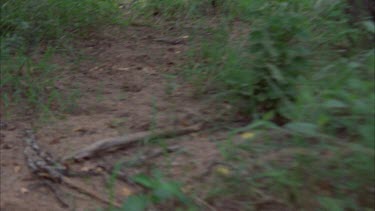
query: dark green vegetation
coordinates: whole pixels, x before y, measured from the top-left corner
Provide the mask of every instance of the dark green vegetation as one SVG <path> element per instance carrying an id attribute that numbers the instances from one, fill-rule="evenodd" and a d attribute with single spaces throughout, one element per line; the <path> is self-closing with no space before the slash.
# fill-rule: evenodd
<path id="1" fill-rule="evenodd" d="M 341 0 L 236 0 L 138 0 L 131 7 L 131 18 L 143 21 L 171 22 L 178 27 L 192 28 L 192 47 L 189 53 L 190 63 L 186 64 L 185 71 L 201 96 L 211 95 L 217 102 L 230 102 L 239 114 L 252 120 L 248 126 L 234 130 L 233 134 L 244 133 L 244 140 L 232 141 L 232 136 L 218 146 L 226 160 L 219 174 L 202 189 L 210 189 L 203 200 L 220 208 L 227 206 L 241 210 L 255 210 L 268 203 L 279 206 L 300 210 L 373 210 L 375 194 L 374 143 L 375 125 L 374 40 L 375 26 L 367 11 L 349 12 L 352 6 Z M 63 97 L 53 87 L 57 68 L 48 61 L 56 51 L 64 52 L 66 43 L 73 38 L 78 38 L 93 30 L 93 26 L 118 22 L 118 5 L 112 0 L 86 0 L 82 1 L 64 0 L 20 1 L 2 1 L 1 36 L 1 98 L 4 105 L 25 101 L 33 107 L 49 108 Z M 147 206 L 175 199 L 167 208 L 177 204 L 184 208 L 196 209 L 190 198 L 182 194 L 179 183 L 167 182 L 159 173 L 152 177 L 138 176 L 133 180 L 151 190 L 148 194 L 130 197 L 124 204 L 125 210 L 144 210 Z M 43 49 L 42 53 L 34 50 Z"/>
<path id="2" fill-rule="evenodd" d="M 232 173 L 212 184 L 212 196 L 208 196 L 207 200 L 214 202 L 220 199 L 234 204 L 240 209 L 258 209 L 259 192 L 265 193 L 271 202 L 277 202 L 298 209 L 309 209 L 313 207 L 328 210 L 361 210 L 374 208 L 374 188 L 375 183 L 374 160 L 374 117 L 375 113 L 374 52 L 374 39 L 375 27 L 368 10 L 359 10 L 369 6 L 357 7 L 344 1 L 282 0 L 265 1 L 259 0 L 217 1 L 189 1 L 177 0 L 154 1 L 139 1 L 138 7 L 144 16 L 170 21 L 183 25 L 187 23 L 196 23 L 192 33 L 194 46 L 190 53 L 192 65 L 187 65 L 186 71 L 192 81 L 203 96 L 211 95 L 216 100 L 229 102 L 237 108 L 242 115 L 252 119 L 252 124 L 237 131 L 259 134 L 254 138 L 236 144 L 230 140 L 221 147 Z M 255 166 L 264 154 L 271 154 L 275 152 L 274 158 Z M 274 135 L 266 135 L 267 131 L 273 131 Z M 295 158 L 285 162 L 285 158 Z"/>
<path id="3" fill-rule="evenodd" d="M 12 104 L 27 106 L 47 111 L 54 105 L 62 105 L 63 97 L 54 87 L 55 78 L 59 75 L 57 71 L 58 67 L 51 62 L 52 57 L 57 52 L 62 53 L 70 51 L 72 38 L 82 38 L 96 27 L 120 22 L 117 2 L 113 0 L 85 0 L 81 1 L 67 0 L 53 0 L 31 1 L 13 0 L 11 1 L 1 1 L 1 8 L 0 34 L 1 44 L 1 82 L 0 82 L 2 106 L 8 107 Z"/>

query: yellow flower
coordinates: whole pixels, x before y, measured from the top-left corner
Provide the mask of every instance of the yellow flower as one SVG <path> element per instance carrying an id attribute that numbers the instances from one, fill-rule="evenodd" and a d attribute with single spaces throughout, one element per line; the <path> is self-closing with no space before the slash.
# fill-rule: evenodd
<path id="1" fill-rule="evenodd" d="M 254 137 L 255 135 L 255 133 L 249 132 L 244 132 L 246 133 L 242 133 L 241 136 L 243 139 L 250 139 Z"/>

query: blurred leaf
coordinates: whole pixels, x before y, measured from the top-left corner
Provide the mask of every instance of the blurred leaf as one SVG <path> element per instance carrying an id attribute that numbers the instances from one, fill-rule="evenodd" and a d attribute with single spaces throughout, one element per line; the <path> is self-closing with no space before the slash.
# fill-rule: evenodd
<path id="1" fill-rule="evenodd" d="M 154 195 L 156 196 L 158 200 L 163 200 L 170 199 L 174 197 L 179 196 L 181 193 L 179 186 L 175 183 L 169 182 L 160 182 L 154 191 Z"/>
<path id="2" fill-rule="evenodd" d="M 131 196 L 127 198 L 123 205 L 121 210 L 126 211 L 141 211 L 146 210 L 147 207 L 150 202 L 148 197 L 143 195 L 139 195 L 135 196 Z"/>
<path id="3" fill-rule="evenodd" d="M 374 34 L 375 32 L 375 26 L 374 22 L 369 20 L 370 21 L 365 21 L 362 23 L 363 25 L 367 31 Z"/>
<path id="4" fill-rule="evenodd" d="M 291 130 L 291 131 L 303 134 L 309 135 L 313 135 L 318 133 L 317 127 L 315 124 L 304 122 L 293 122 L 286 124 L 284 127 L 287 129 Z"/>
<path id="5" fill-rule="evenodd" d="M 334 99 L 330 99 L 323 103 L 323 106 L 329 109 L 343 109 L 348 107 L 348 105 L 341 101 Z"/>
<path id="6" fill-rule="evenodd" d="M 142 185 L 148 188 L 154 188 L 155 184 L 155 183 L 152 178 L 149 177 L 149 176 L 142 174 L 138 174 L 140 175 L 137 175 L 133 177 L 132 178 L 133 181 Z"/>
<path id="7" fill-rule="evenodd" d="M 285 81 L 285 80 L 280 69 L 276 66 L 272 64 L 268 64 L 270 63 L 266 64 L 266 65 L 271 72 L 272 77 L 278 81 L 281 82 Z"/>
<path id="8" fill-rule="evenodd" d="M 318 200 L 323 208 L 325 208 L 325 210 L 334 211 L 341 211 L 345 210 L 339 205 L 341 204 L 340 201 L 329 197 L 319 197 Z"/>

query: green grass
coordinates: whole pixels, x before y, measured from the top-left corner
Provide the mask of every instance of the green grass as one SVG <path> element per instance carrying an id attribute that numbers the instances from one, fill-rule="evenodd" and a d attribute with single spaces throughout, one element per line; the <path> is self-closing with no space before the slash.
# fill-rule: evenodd
<path id="1" fill-rule="evenodd" d="M 66 0 L 53 0 L 29 1 L 13 0 L 13 1 L 1 1 L 1 18 L 0 22 L 1 56 L 1 104 L 7 109 L 14 107 L 28 107 L 46 111 L 56 109 L 61 103 L 68 104 L 54 85 L 56 81 L 60 69 L 52 60 L 56 54 L 61 54 L 65 51 L 71 51 L 71 44 L 74 39 L 81 39 L 97 29 L 101 26 L 106 26 L 120 23 L 120 12 L 116 0 L 86 0 L 82 1 Z"/>
<path id="2" fill-rule="evenodd" d="M 64 1 L 58 0 L 26 1 L 19 1 L 6 1 L 2 3 L 2 16 L 0 24 L 4 45 L 13 46 L 20 44 L 16 47 L 27 47 L 40 44 L 42 42 L 55 42 L 75 34 L 79 34 L 83 35 L 98 26 L 108 25 L 118 21 L 119 13 L 116 1 L 112 0 L 92 0 L 76 1 L 70 0 Z"/>

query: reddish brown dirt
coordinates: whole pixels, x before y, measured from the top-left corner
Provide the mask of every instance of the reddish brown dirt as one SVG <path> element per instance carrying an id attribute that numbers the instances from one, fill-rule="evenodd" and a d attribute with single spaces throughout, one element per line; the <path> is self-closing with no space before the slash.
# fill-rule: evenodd
<path id="1" fill-rule="evenodd" d="M 44 188 L 36 189 L 29 186 L 39 181 L 30 172 L 26 165 L 24 155 L 23 131 L 28 128 L 35 128 L 37 140 L 41 147 L 50 152 L 55 158 L 60 158 L 79 148 L 101 139 L 154 128 L 161 128 L 173 125 L 190 125 L 205 119 L 212 118 L 217 110 L 210 108 L 208 104 L 194 98 L 192 90 L 189 84 L 178 77 L 173 76 L 181 63 L 185 60 L 183 52 L 187 50 L 186 40 L 175 44 L 159 40 L 185 40 L 185 34 L 163 33 L 158 30 L 146 27 L 129 27 L 124 30 L 111 29 L 106 31 L 101 35 L 80 43 L 79 47 L 89 59 L 80 63 L 77 69 L 72 65 L 62 64 L 64 70 L 57 86 L 63 91 L 69 90 L 73 87 L 79 90 L 80 94 L 76 107 L 65 113 L 62 119 L 49 120 L 48 123 L 41 123 L 30 118 L 8 119 L 3 120 L 7 125 L 2 127 L 0 148 L 1 156 L 1 198 L 0 209 L 6 211 L 36 210 L 35 211 L 67 210 L 62 208 L 48 189 Z M 159 168 L 169 169 L 165 173 L 187 182 L 196 174 L 204 171 L 205 167 L 219 155 L 214 142 L 220 134 L 213 138 L 206 133 L 202 132 L 163 142 L 167 145 L 176 144 L 181 146 L 185 153 L 177 153 L 174 158 L 166 157 L 156 159 L 149 164 L 158 164 Z M 155 144 L 116 152 L 87 162 L 78 166 L 78 168 L 87 168 L 103 160 L 113 163 L 123 159 L 133 159 L 138 154 L 150 148 L 159 148 L 161 145 Z M 69 194 L 65 198 L 70 204 L 70 210 L 92 210 L 105 205 L 66 187 L 61 188 Z M 106 197 L 109 189 L 104 186 L 103 178 L 84 179 L 77 178 Z M 117 200 L 123 200 L 126 196 L 120 193 Z M 118 182 L 118 190 L 127 186 Z M 132 169 L 136 172 L 141 170 Z"/>

